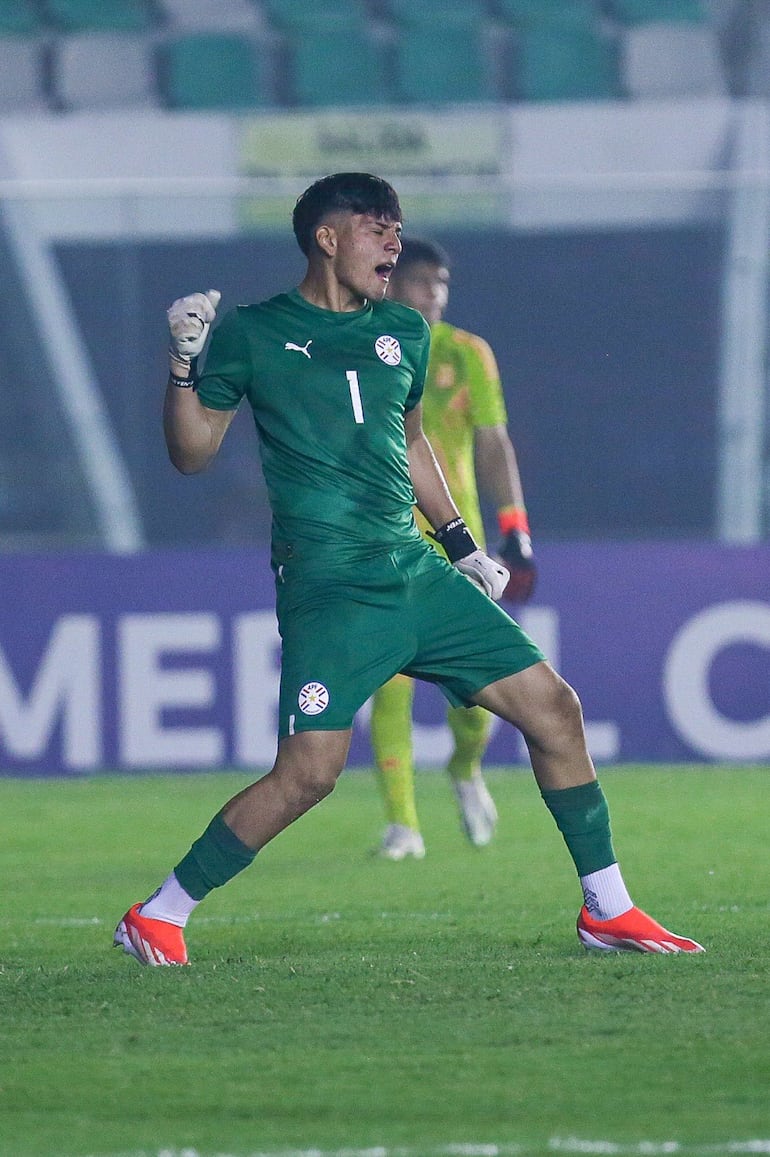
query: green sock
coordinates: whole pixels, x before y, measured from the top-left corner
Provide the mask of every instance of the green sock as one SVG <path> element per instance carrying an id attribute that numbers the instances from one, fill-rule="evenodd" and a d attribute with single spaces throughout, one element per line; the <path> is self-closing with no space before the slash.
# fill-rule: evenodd
<path id="1" fill-rule="evenodd" d="M 617 861 L 612 845 L 608 806 L 598 781 L 592 781 L 575 787 L 558 790 L 541 790 L 541 795 L 562 834 L 580 877 L 605 868 Z"/>
<path id="2" fill-rule="evenodd" d="M 192 899 L 201 900 L 213 889 L 223 885 L 253 862 L 256 852 L 244 844 L 226 823 L 221 814 L 217 814 L 204 832 L 192 845 L 188 852 L 174 869 L 174 873 L 180 885 Z"/>

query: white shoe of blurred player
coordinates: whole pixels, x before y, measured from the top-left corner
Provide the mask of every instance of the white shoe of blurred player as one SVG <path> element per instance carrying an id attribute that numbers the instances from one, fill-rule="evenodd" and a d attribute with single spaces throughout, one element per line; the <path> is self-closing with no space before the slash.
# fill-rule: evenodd
<path id="1" fill-rule="evenodd" d="M 423 839 L 420 833 L 404 825 L 398 824 L 391 824 L 386 829 L 379 850 L 379 856 L 394 861 L 400 861 L 410 856 L 416 859 L 421 859 L 425 857 L 425 848 Z"/>
<path id="2" fill-rule="evenodd" d="M 476 847 L 483 847 L 489 844 L 493 838 L 498 818 L 497 809 L 481 775 L 474 775 L 470 780 L 452 779 L 452 786 L 455 793 L 460 811 L 462 827 L 469 841 Z"/>

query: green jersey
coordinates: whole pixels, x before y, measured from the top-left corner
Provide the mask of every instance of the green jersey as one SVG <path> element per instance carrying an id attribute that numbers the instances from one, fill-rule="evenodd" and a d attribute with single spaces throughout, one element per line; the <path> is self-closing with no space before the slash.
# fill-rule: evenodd
<path id="1" fill-rule="evenodd" d="M 274 560 L 303 553 L 303 544 L 314 544 L 306 553 L 323 552 L 326 557 L 352 558 L 396 546 L 417 535 L 412 508 L 415 500 L 407 460 L 404 415 L 421 401 L 430 345 L 429 329 L 419 313 L 392 301 L 370 302 L 356 312 L 338 313 L 314 307 L 294 289 L 257 305 L 241 306 L 227 313 L 213 334 L 197 393 L 203 405 L 213 409 L 235 409 L 245 397 L 251 407 L 259 436 L 262 464 L 272 512 Z"/>
<path id="2" fill-rule="evenodd" d="M 423 399 L 423 426 L 458 508 L 477 542 L 483 546 L 484 534 L 474 467 L 474 436 L 476 428 L 483 426 L 506 425 L 507 415 L 498 367 L 492 350 L 484 339 L 441 321 L 431 326 L 431 346 L 429 366 Z M 417 519 L 424 529 L 424 521 Z"/>

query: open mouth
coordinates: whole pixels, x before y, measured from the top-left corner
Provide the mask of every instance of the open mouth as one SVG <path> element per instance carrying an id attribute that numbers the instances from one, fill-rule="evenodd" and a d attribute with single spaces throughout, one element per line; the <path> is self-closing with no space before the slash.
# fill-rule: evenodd
<path id="1" fill-rule="evenodd" d="M 395 262 L 387 262 L 381 264 L 376 267 L 376 272 L 378 277 L 386 281 L 388 281 L 395 267 Z"/>

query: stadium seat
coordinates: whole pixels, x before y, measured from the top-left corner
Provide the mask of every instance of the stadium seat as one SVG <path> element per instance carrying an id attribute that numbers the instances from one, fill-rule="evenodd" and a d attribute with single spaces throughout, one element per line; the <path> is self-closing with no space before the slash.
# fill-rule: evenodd
<path id="1" fill-rule="evenodd" d="M 476 102 L 494 99 L 495 95 L 481 27 L 458 21 L 444 23 L 438 36 L 434 25 L 403 27 L 396 46 L 396 84 L 399 97 L 402 101 L 413 103 Z"/>
<path id="2" fill-rule="evenodd" d="M 437 10 L 433 5 L 415 3 L 414 0 L 389 0 L 387 10 L 397 25 L 404 27 L 432 27 L 435 37 L 439 18 L 441 31 L 449 24 L 463 23 L 477 26 L 488 16 L 487 7 L 483 0 L 443 0 L 440 9 L 440 17 L 437 16 Z"/>
<path id="3" fill-rule="evenodd" d="M 197 0 L 193 3 L 189 0 L 158 0 L 164 23 L 168 29 L 177 34 L 196 32 L 232 33 L 239 32 L 249 35 L 257 35 L 263 28 L 263 21 L 260 10 L 249 0 Z"/>
<path id="4" fill-rule="evenodd" d="M 308 0 L 263 0 L 263 6 L 271 23 L 280 30 L 285 31 L 311 30 L 322 34 L 328 27 L 331 21 L 335 30 L 346 26 L 361 30 L 367 27 L 368 21 L 366 10 L 358 0 L 319 0 L 315 3 L 308 3 Z"/>
<path id="5" fill-rule="evenodd" d="M 41 30 L 42 22 L 37 7 L 29 0 L 0 0 L 0 36 L 33 35 Z"/>
<path id="6" fill-rule="evenodd" d="M 65 31 L 105 31 L 140 32 L 151 28 L 153 24 L 152 10 L 147 0 L 44 0 L 43 7 L 44 14 L 55 27 Z"/>
<path id="7" fill-rule="evenodd" d="M 451 0 L 441 7 L 440 22 L 437 26 L 435 9 L 431 5 L 424 6 L 405 0 L 390 0 L 389 9 L 397 24 L 397 34 L 394 45 L 396 90 L 400 100 L 411 103 L 473 102 L 495 99 L 496 95 L 492 78 L 492 59 L 485 37 L 487 16 L 485 4 L 472 1 Z"/>
<path id="8" fill-rule="evenodd" d="M 179 37 L 166 45 L 163 89 L 166 102 L 170 107 L 190 109 L 245 109 L 269 104 L 259 52 L 254 42 L 243 36 L 210 34 L 202 33 Z"/>
<path id="9" fill-rule="evenodd" d="M 613 45 L 596 32 L 579 30 L 571 32 L 544 26 L 521 30 L 517 37 L 517 54 L 518 68 L 515 84 L 516 93 L 519 98 L 530 101 L 582 100 L 617 98 L 620 93 L 617 59 Z"/>
<path id="10" fill-rule="evenodd" d="M 126 33 L 85 33 L 59 38 L 51 62 L 52 96 L 57 106 L 63 109 L 105 109 L 150 107 L 157 104 L 155 73 L 150 47 L 145 37 Z"/>
<path id="11" fill-rule="evenodd" d="M 621 73 L 625 94 L 633 98 L 660 98 L 690 95 L 715 96 L 727 94 L 727 86 L 716 33 L 710 28 L 687 24 L 654 23 L 625 29 L 620 39 Z"/>
<path id="12" fill-rule="evenodd" d="M 705 24 L 708 20 L 708 14 L 701 0 L 612 0 L 610 8 L 612 15 L 622 23 L 631 25 L 651 23 L 688 23 Z"/>
<path id="13" fill-rule="evenodd" d="M 290 103 L 301 106 L 327 107 L 345 105 L 368 106 L 388 102 L 390 95 L 386 79 L 383 47 L 369 35 L 366 28 L 346 27 L 344 32 L 325 21 L 315 29 L 311 37 L 297 33 L 292 39 L 289 47 Z"/>
<path id="14" fill-rule="evenodd" d="M 42 111 L 48 107 L 44 86 L 43 56 L 44 46 L 38 38 L 8 37 L 2 36 L 0 40 L 0 113 L 19 111 Z"/>
<path id="15" fill-rule="evenodd" d="M 499 9 L 504 19 L 516 28 L 525 29 L 532 27 L 548 27 L 555 30 L 595 32 L 598 26 L 598 13 L 593 0 L 499 0 Z"/>

